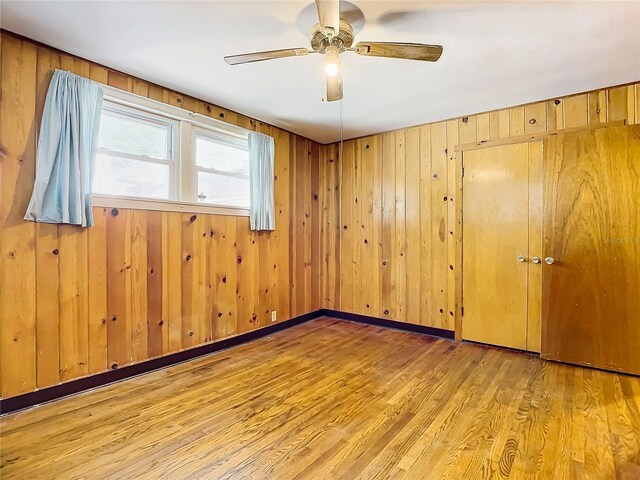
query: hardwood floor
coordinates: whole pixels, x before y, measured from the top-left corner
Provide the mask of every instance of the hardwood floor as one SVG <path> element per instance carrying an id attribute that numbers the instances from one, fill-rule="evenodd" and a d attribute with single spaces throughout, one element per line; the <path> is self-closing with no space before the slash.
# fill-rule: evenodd
<path id="1" fill-rule="evenodd" d="M 426 478 L 640 479 L 640 378 L 547 362 L 530 355 L 325 318 L 318 319 L 258 341 L 90 392 L 1 418 L 1 479 L 135 479 L 230 478 L 237 479 Z"/>

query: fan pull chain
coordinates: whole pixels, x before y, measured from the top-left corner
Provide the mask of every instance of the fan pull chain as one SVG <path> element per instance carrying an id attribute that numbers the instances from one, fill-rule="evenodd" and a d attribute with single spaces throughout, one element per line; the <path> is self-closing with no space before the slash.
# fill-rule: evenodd
<path id="1" fill-rule="evenodd" d="M 343 146 L 344 142 L 343 127 L 343 98 L 338 102 L 340 102 L 340 120 L 339 124 L 340 128 L 339 158 L 339 203 L 338 222 L 339 236 L 342 231 L 342 205 L 343 171 Z M 340 263 L 342 263 L 342 259 L 340 257 Z M 342 252 L 342 249 L 339 250 Z"/>

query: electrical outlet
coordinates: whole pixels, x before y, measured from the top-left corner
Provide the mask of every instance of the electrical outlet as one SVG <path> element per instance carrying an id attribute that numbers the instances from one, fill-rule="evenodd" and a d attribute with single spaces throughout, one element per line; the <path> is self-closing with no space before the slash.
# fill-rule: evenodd
<path id="1" fill-rule="evenodd" d="M 272 322 L 276 322 L 277 320 L 277 314 L 275 310 L 271 312 L 271 320 Z"/>

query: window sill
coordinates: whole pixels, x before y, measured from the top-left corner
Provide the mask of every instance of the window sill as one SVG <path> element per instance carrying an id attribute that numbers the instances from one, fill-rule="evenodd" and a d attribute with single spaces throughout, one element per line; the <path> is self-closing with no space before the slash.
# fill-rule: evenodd
<path id="1" fill-rule="evenodd" d="M 247 217 L 251 216 L 248 208 L 231 207 L 198 203 L 183 202 L 170 200 L 154 199 L 144 199 L 132 197 L 120 197 L 105 195 L 93 195 L 93 206 L 104 208 L 117 208 L 156 211 L 169 212 L 194 213 Z"/>

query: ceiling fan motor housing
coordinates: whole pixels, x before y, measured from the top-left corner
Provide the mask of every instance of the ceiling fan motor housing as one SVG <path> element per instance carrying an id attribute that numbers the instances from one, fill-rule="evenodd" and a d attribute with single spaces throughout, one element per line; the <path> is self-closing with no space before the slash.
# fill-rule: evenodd
<path id="1" fill-rule="evenodd" d="M 310 42 L 313 50 L 323 54 L 328 46 L 333 45 L 337 46 L 340 50 L 342 52 L 348 49 L 353 45 L 354 35 L 351 25 L 341 19 L 339 33 L 330 38 L 326 34 L 319 24 L 314 25 L 311 30 L 311 38 Z"/>

